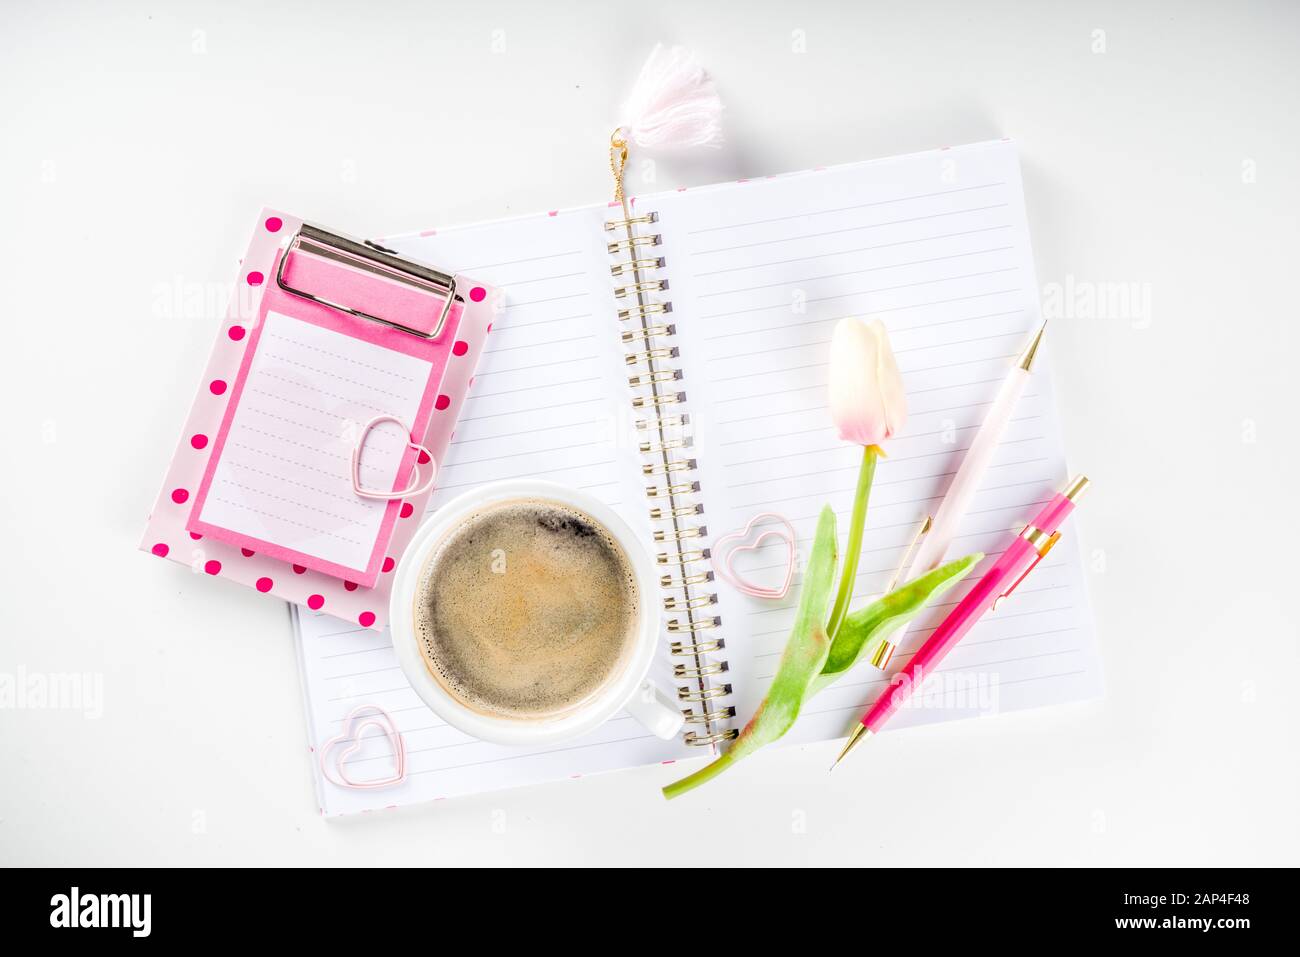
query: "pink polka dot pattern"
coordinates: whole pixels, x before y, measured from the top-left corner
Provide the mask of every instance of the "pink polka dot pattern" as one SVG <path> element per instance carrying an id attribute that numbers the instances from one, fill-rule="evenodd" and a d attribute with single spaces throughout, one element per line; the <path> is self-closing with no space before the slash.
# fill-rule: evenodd
<path id="1" fill-rule="evenodd" d="M 324 604 L 325 600 L 323 596 L 319 594 L 312 594 L 307 600 L 308 607 L 314 610 L 319 610 Z"/>
<path id="2" fill-rule="evenodd" d="M 282 300 L 273 279 L 282 236 L 292 235 L 300 221 L 275 210 L 265 210 L 254 222 L 253 234 L 235 278 L 254 294 L 254 313 L 231 307 L 220 324 L 219 341 L 200 389 L 208 392 L 194 407 L 160 497 L 162 506 L 154 509 L 142 550 L 189 565 L 195 549 L 203 548 L 197 569 L 254 588 L 261 593 L 276 594 L 332 614 L 367 629 L 385 625 L 389 595 L 395 571 L 424 514 L 424 497 L 398 501 L 397 514 L 405 520 L 394 526 L 392 541 L 380 554 L 382 572 L 377 581 L 363 585 L 324 575 L 308 575 L 308 567 L 299 564 L 289 580 L 289 563 L 274 561 L 258 545 L 248 549 L 191 531 L 186 527 L 235 385 L 243 356 L 256 331 L 252 323 L 260 299 L 269 306 Z M 434 392 L 437 413 L 427 431 L 427 455 L 439 463 L 453 435 L 452 410 L 461 408 L 459 398 L 472 380 L 473 363 L 481 352 L 498 300 L 493 289 L 467 282 L 461 287 L 464 300 L 452 317 L 441 347 L 443 357 L 458 357 L 447 366 L 445 393 Z M 421 475 L 433 465 L 422 456 Z"/>

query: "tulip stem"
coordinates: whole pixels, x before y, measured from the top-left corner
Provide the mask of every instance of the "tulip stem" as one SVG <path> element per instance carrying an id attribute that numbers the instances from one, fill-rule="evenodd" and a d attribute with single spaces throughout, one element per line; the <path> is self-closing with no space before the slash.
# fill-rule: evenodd
<path id="1" fill-rule="evenodd" d="M 849 610 L 860 556 L 869 497 L 880 449 L 874 445 L 864 446 L 849 528 L 848 544 L 845 554 L 841 580 L 826 628 L 827 638 L 833 642 Z"/>

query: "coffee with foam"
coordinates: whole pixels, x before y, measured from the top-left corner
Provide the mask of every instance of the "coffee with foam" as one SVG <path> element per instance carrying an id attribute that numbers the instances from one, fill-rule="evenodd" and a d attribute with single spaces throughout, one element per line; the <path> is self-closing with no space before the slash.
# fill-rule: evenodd
<path id="1" fill-rule="evenodd" d="M 430 673 L 449 694 L 471 709 L 488 716 L 517 720 L 559 718 L 580 708 L 621 675 L 637 642 L 640 597 L 632 564 L 614 537 L 590 515 L 560 502 L 528 498 L 490 504 L 468 516 L 442 538 L 421 571 L 413 601 L 416 640 Z"/>

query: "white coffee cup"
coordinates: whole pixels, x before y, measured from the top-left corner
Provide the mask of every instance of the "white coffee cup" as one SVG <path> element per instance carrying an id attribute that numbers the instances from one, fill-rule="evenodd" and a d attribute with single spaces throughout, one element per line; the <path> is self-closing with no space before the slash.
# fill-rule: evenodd
<path id="1" fill-rule="evenodd" d="M 584 492 L 558 484 L 528 479 L 515 479 L 486 484 L 458 496 L 438 509 L 418 530 L 397 567 L 390 599 L 390 628 L 397 658 L 406 678 L 425 703 L 448 724 L 476 738 L 494 743 L 523 746 L 551 743 L 584 735 L 624 708 L 650 732 L 664 739 L 672 739 L 684 725 L 683 714 L 675 700 L 647 678 L 660 641 L 659 585 L 652 558 L 625 523 L 610 507 Z M 484 714 L 462 703 L 434 678 L 416 641 L 414 602 L 421 570 L 443 540 L 472 514 L 494 503 L 519 499 L 550 500 L 585 512 L 602 525 L 622 548 L 634 570 L 639 593 L 635 645 L 625 658 L 622 669 L 589 701 L 577 709 L 551 719 L 514 719 Z"/>

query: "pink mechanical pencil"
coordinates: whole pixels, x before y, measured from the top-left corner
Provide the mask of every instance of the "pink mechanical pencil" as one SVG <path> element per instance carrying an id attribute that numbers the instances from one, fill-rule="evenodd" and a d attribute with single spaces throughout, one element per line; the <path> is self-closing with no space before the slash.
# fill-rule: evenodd
<path id="1" fill-rule="evenodd" d="M 1081 476 L 1071 481 L 1065 490 L 1056 494 L 1023 530 L 917 651 L 910 661 L 893 679 L 850 736 L 832 768 L 860 741 L 878 731 L 934 670 L 948 653 L 971 629 L 983 615 L 1011 593 L 1060 539 L 1059 527 L 1072 512 L 1077 501 L 1090 484 L 1088 478 Z"/>

